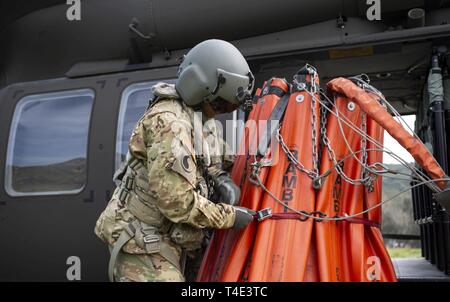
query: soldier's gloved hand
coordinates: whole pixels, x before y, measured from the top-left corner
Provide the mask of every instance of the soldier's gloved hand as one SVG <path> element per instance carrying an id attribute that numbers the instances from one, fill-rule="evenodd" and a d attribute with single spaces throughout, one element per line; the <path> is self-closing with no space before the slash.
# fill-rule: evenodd
<path id="1" fill-rule="evenodd" d="M 231 227 L 234 229 L 240 229 L 245 227 L 253 221 L 256 214 L 256 212 L 247 208 L 241 207 L 235 207 L 234 206 L 236 215 L 234 225 Z"/>
<path id="2" fill-rule="evenodd" d="M 238 204 L 240 199 L 240 189 L 232 180 L 228 175 L 221 175 L 214 180 L 215 184 L 215 187 L 219 194 L 219 198 L 221 202 L 228 204 L 233 205 L 233 206 Z"/>

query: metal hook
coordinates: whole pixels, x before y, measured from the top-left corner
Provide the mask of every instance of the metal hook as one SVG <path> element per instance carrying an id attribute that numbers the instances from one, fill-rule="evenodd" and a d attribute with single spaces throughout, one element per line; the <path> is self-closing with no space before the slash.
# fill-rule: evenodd
<path id="1" fill-rule="evenodd" d="M 392 172 L 387 166 L 382 163 L 378 162 L 376 162 L 369 166 L 369 168 L 377 171 L 377 173 L 382 174 Z M 376 168 L 380 167 L 381 168 L 380 170 L 376 169 Z"/>
<path id="2" fill-rule="evenodd" d="M 143 39 L 148 40 L 150 40 L 156 36 L 152 33 L 150 33 L 147 35 L 143 34 L 142 32 L 137 29 L 137 27 L 139 24 L 139 23 L 138 19 L 134 18 L 131 21 L 131 22 L 128 27 L 129 27 L 130 30 Z"/>

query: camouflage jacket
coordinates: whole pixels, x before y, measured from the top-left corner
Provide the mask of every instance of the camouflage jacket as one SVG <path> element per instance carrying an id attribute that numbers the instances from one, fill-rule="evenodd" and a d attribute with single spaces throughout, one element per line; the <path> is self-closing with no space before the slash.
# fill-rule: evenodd
<path id="1" fill-rule="evenodd" d="M 163 224 L 172 224 L 172 240 L 178 236 L 179 242 L 188 242 L 188 249 L 193 238 L 184 240 L 183 236 L 194 237 L 196 242 L 200 241 L 203 236 L 201 229 L 208 228 L 225 229 L 233 226 L 235 218 L 235 211 L 233 207 L 222 203 L 214 203 L 207 199 L 207 187 L 203 176 L 205 167 L 212 173 L 224 173 L 220 168 L 220 152 L 216 149 L 224 146 L 216 135 L 213 124 L 208 121 L 204 128 L 202 122 L 192 109 L 184 104 L 177 96 L 172 85 L 159 83 L 153 90 L 157 98 L 136 125 L 132 134 L 129 145 L 130 155 L 144 165 L 146 176 L 146 193 L 155 212 L 152 216 L 160 220 L 150 223 L 159 227 Z M 130 220 L 135 218 L 130 212 L 126 205 L 122 207 L 118 198 L 120 186 L 115 192 L 112 199 L 98 220 L 95 231 L 98 236 L 109 244 L 114 244 L 123 228 Z M 137 253 L 144 252 L 132 241 L 124 247 L 125 251 Z M 196 127 L 195 123 L 200 123 L 200 128 Z M 199 246 L 195 243 L 192 248 Z M 142 192 L 137 192 L 140 197 Z"/>

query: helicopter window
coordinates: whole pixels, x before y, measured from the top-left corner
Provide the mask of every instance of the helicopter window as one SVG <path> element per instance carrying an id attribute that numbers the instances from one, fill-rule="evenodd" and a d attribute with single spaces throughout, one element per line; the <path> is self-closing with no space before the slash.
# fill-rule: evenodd
<path id="1" fill-rule="evenodd" d="M 125 89 L 122 96 L 119 114 L 116 145 L 116 169 L 119 168 L 121 163 L 125 160 L 128 149 L 129 140 L 133 129 L 138 120 L 142 116 L 153 97 L 151 87 L 158 82 L 156 80 L 151 82 L 145 82 L 132 84 Z M 171 83 L 175 83 L 175 80 L 164 80 L 164 82 Z"/>
<path id="2" fill-rule="evenodd" d="M 86 184 L 87 152 L 90 119 L 94 96 L 94 91 L 86 89 L 67 91 L 26 96 L 18 102 L 13 118 L 8 145 L 5 185 L 7 192 L 12 196 L 35 195 L 64 194 L 74 194 L 80 192 Z"/>

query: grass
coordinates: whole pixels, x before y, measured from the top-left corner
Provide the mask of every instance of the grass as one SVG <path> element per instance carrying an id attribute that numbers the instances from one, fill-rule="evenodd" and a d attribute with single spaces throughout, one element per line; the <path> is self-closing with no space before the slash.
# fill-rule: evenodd
<path id="1" fill-rule="evenodd" d="M 388 248 L 389 256 L 390 254 L 391 258 L 418 258 L 422 257 L 421 254 L 421 249 L 419 248 Z"/>

